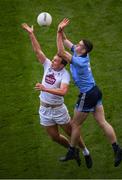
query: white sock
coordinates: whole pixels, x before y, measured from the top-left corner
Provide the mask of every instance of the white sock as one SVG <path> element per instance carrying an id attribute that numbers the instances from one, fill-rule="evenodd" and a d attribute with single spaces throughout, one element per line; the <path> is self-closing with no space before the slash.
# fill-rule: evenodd
<path id="1" fill-rule="evenodd" d="M 83 155 L 85 156 L 90 154 L 88 149 L 85 147 L 82 151 Z"/>

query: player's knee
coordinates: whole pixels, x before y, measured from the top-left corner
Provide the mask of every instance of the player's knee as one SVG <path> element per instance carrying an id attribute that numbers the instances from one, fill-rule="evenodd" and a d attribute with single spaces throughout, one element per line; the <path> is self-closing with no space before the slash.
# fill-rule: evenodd
<path id="1" fill-rule="evenodd" d="M 105 119 L 104 121 L 100 121 L 98 122 L 101 128 L 105 128 L 109 125 L 107 121 Z"/>
<path id="2" fill-rule="evenodd" d="M 81 128 L 81 123 L 80 125 L 77 121 L 73 121 L 72 125 L 72 129 L 77 129 Z"/>

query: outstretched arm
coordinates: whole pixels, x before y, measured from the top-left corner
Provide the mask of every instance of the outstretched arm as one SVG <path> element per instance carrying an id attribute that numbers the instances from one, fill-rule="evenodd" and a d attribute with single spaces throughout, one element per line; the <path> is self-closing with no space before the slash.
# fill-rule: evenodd
<path id="1" fill-rule="evenodd" d="M 68 48 L 69 49 L 71 49 L 73 45 L 73 43 L 68 39 L 67 38 L 64 32 L 64 28 L 69 24 L 69 19 L 65 18 L 64 17 L 63 22 L 62 20 L 58 26 L 58 30 L 62 32 L 62 35 L 64 46 Z"/>
<path id="2" fill-rule="evenodd" d="M 23 29 L 27 31 L 31 40 L 32 45 L 34 52 L 35 52 L 40 63 L 43 64 L 45 62 L 46 58 L 45 54 L 43 53 L 39 43 L 36 38 L 34 32 L 33 27 L 34 26 L 30 27 L 25 23 L 23 23 L 22 26 Z"/>
<path id="3" fill-rule="evenodd" d="M 69 24 L 69 20 L 65 18 L 59 25 L 58 27 L 57 36 L 57 44 L 58 52 L 59 56 L 60 56 L 68 62 L 71 62 L 72 56 L 69 52 L 65 51 L 63 43 L 63 33 L 62 32 L 65 26 L 67 26 Z"/>
<path id="4" fill-rule="evenodd" d="M 62 33 L 63 43 L 65 47 L 71 50 L 71 49 L 73 45 L 73 43 L 68 39 L 67 39 L 66 35 L 62 29 Z"/>

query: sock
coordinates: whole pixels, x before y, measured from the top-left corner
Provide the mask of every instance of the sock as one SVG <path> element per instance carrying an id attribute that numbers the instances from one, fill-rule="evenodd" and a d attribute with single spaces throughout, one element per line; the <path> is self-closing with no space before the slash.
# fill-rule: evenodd
<path id="1" fill-rule="evenodd" d="M 90 154 L 88 149 L 85 147 L 82 151 L 83 155 L 86 156 Z"/>
<path id="2" fill-rule="evenodd" d="M 112 147 L 113 149 L 115 153 L 119 147 L 119 146 L 116 142 L 112 144 Z"/>

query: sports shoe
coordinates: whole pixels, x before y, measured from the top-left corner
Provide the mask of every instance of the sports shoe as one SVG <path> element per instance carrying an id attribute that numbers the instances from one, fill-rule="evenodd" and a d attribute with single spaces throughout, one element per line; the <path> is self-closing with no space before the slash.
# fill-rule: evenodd
<path id="1" fill-rule="evenodd" d="M 121 163 L 122 159 L 122 150 L 119 146 L 117 150 L 115 153 L 115 157 L 114 166 L 116 167 Z"/>
<path id="2" fill-rule="evenodd" d="M 93 164 L 92 159 L 90 155 L 91 154 L 87 155 L 84 156 L 87 168 L 91 168 Z"/>
<path id="3" fill-rule="evenodd" d="M 69 148 L 68 152 L 67 152 L 66 156 L 60 158 L 59 160 L 63 162 L 66 161 L 75 159 L 79 167 L 81 165 L 81 161 L 79 153 L 79 149 L 78 148 L 74 148 L 74 149 Z"/>

